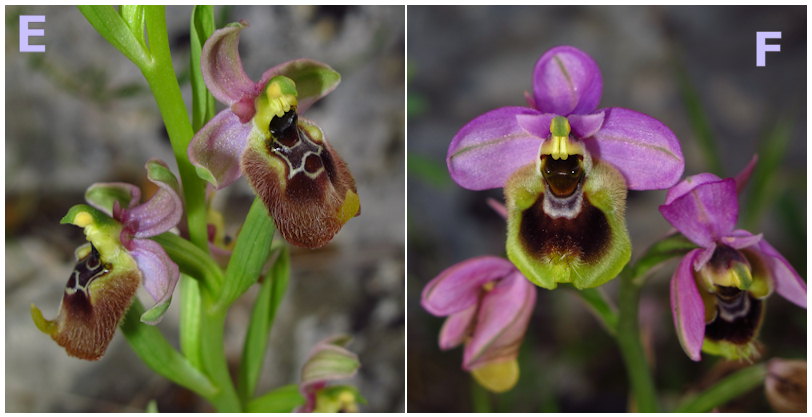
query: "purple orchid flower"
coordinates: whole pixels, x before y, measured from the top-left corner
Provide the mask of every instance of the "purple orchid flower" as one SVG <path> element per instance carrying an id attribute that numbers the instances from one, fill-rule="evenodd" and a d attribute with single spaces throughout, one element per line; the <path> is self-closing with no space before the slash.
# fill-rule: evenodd
<path id="1" fill-rule="evenodd" d="M 32 305 L 32 316 L 39 329 L 48 334 L 72 356 L 92 360 L 100 358 L 111 341 L 117 326 L 134 298 L 138 286 L 142 283 L 156 304 L 141 315 L 141 321 L 150 324 L 157 324 L 169 306 L 174 289 L 179 278 L 179 268 L 168 256 L 161 246 L 148 238 L 168 231 L 180 221 L 182 214 L 182 203 L 177 192 L 177 180 L 163 161 L 151 160 L 146 165 L 149 180 L 158 186 L 158 190 L 149 201 L 140 204 L 140 190 L 134 185 L 123 183 L 96 183 L 86 191 L 86 200 L 93 206 L 75 205 L 62 220 L 83 228 L 89 243 L 76 250 L 77 265 L 67 283 L 58 315 L 55 320 L 45 320 L 38 308 Z"/>
<path id="2" fill-rule="evenodd" d="M 315 102 L 335 89 L 341 76 L 326 64 L 306 59 L 294 60 L 269 68 L 255 84 L 244 72 L 238 51 L 239 34 L 248 24 L 239 22 L 218 30 L 206 42 L 201 53 L 201 64 L 204 81 L 214 97 L 229 106 L 218 114 L 196 133 L 188 150 L 190 160 L 196 167 L 199 175 L 219 189 L 228 186 L 245 173 L 256 194 L 263 200 L 284 238 L 293 244 L 310 248 L 320 247 L 328 243 L 347 221 L 361 212 L 354 180 L 345 163 L 330 145 L 321 129 L 314 123 L 298 116 Z"/>
<path id="3" fill-rule="evenodd" d="M 471 372 L 480 385 L 494 392 L 504 392 L 515 386 L 519 377 L 517 355 L 536 302 L 536 290 L 508 260 L 492 256 L 484 256 L 466 260 L 443 271 L 426 286 L 422 293 L 422 306 L 434 316 L 448 316 L 439 336 L 440 349 L 447 350 L 464 343 L 463 369 Z"/>
<path id="4" fill-rule="evenodd" d="M 528 97 L 529 107 L 504 107 L 485 113 L 465 125 L 454 137 L 448 150 L 447 163 L 452 178 L 464 188 L 476 190 L 504 187 L 509 212 L 507 248 L 508 256 L 525 276 L 537 285 L 553 290 L 559 282 L 570 282 L 578 288 L 595 287 L 615 277 L 630 258 L 631 249 L 625 224 L 625 198 L 627 189 L 639 190 L 668 188 L 678 181 L 684 169 L 684 161 L 677 138 L 665 125 L 650 116 L 623 108 L 597 109 L 602 93 L 602 77 L 596 62 L 584 52 L 571 46 L 558 46 L 546 52 L 536 64 L 533 79 L 533 95 Z"/>
<path id="5" fill-rule="evenodd" d="M 755 235 L 747 231 L 735 228 L 738 216 L 737 188 L 741 188 L 752 167 L 752 163 L 738 178 L 721 179 L 713 174 L 705 173 L 691 176 L 670 189 L 660 211 L 664 218 L 686 237 L 701 247 L 687 253 L 678 266 L 671 280 L 671 303 L 675 326 L 682 348 L 693 361 L 700 361 L 700 351 L 730 358 L 748 358 L 756 354 L 754 342 L 764 315 L 764 300 L 773 290 L 790 301 L 806 309 L 806 284 L 786 259 L 759 234 Z"/>

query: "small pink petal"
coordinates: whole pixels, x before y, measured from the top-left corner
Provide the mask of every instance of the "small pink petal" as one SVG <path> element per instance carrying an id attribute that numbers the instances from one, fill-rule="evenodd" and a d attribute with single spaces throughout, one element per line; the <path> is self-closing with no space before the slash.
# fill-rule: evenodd
<path id="1" fill-rule="evenodd" d="M 464 261 L 454 265 L 443 271 L 426 286 L 422 293 L 422 306 L 434 316 L 447 316 L 466 309 L 477 303 L 483 284 L 505 277 L 517 269 L 507 259 L 491 256 L 482 256 Z"/>
<path id="2" fill-rule="evenodd" d="M 529 282 L 522 274 L 517 271 L 499 281 L 495 287 L 483 296 L 477 317 L 476 324 L 471 341 L 465 348 L 463 365 L 465 369 L 470 370 L 491 362 L 502 361 L 508 359 L 516 358 L 534 308 L 536 299 L 536 287 Z"/>
<path id="3" fill-rule="evenodd" d="M 602 93 L 602 76 L 596 62 L 586 53 L 571 46 L 559 46 L 549 50 L 540 58 L 534 69 L 533 84 L 536 108 L 544 113 L 553 113 L 565 116 L 572 114 L 584 114 L 594 111 L 600 101 Z"/>
<path id="4" fill-rule="evenodd" d="M 236 115 L 230 111 L 224 110 L 219 113 L 196 133 L 191 142 L 188 151 L 190 162 L 198 168 L 199 172 L 205 175 L 205 179 L 219 189 L 223 188 L 231 184 L 240 177 L 240 159 L 248 143 L 248 136 L 252 128 L 252 123 L 242 124 Z"/>
<path id="5" fill-rule="evenodd" d="M 758 244 L 762 240 L 763 234 L 754 235 L 746 230 L 739 229 L 722 238 L 722 242 L 737 250 L 746 248 Z"/>
<path id="6" fill-rule="evenodd" d="M 584 138 L 588 138 L 594 136 L 603 126 L 605 118 L 605 111 L 599 111 L 592 114 L 585 114 L 581 115 L 577 114 L 573 114 L 567 117 L 572 129 L 573 136 L 583 139 Z"/>
<path id="7" fill-rule="evenodd" d="M 691 266 L 694 262 L 696 257 L 701 249 L 693 249 L 681 261 L 672 278 L 670 294 L 673 317 L 677 335 L 686 354 L 694 361 L 700 361 L 700 354 L 704 338 L 705 324 L 705 313 L 704 304 L 696 284 Z"/>
<path id="8" fill-rule="evenodd" d="M 240 31 L 247 27 L 247 23 L 242 22 L 229 25 L 214 32 L 204 45 L 201 54 L 201 68 L 205 83 L 211 93 L 219 101 L 230 105 L 249 95 L 253 99 L 257 94 L 255 83 L 245 74 L 240 58 L 238 48 Z"/>
<path id="9" fill-rule="evenodd" d="M 466 309 L 453 314 L 448 317 L 444 323 L 440 332 L 439 339 L 439 345 L 442 350 L 446 350 L 451 349 L 463 343 L 465 338 L 470 333 L 475 315 L 477 311 L 477 305 L 472 305 Z"/>

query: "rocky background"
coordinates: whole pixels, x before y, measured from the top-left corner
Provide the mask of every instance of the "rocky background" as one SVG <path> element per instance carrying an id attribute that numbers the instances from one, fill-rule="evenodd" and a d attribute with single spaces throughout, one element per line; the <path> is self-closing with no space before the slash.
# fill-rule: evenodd
<path id="1" fill-rule="evenodd" d="M 477 192 L 462 189 L 450 180 L 445 164 L 446 151 L 453 135 L 468 121 L 489 110 L 508 105 L 525 105 L 523 91 L 532 91 L 531 75 L 537 59 L 549 48 L 566 43 L 583 49 L 595 59 L 602 70 L 604 85 L 601 107 L 624 107 L 650 114 L 668 125 L 680 139 L 686 160 L 685 175 L 709 171 L 725 176 L 735 175 L 757 151 L 763 159 L 745 194 L 739 225 L 761 233 L 804 275 L 806 270 L 806 9 L 801 7 L 408 7 L 408 271 L 408 411 L 502 411 L 625 412 L 629 387 L 620 354 L 614 343 L 571 289 L 541 290 L 520 357 L 522 376 L 516 389 L 499 397 L 485 394 L 461 368 L 462 348 L 441 353 L 436 343 L 442 319 L 429 315 L 419 305 L 420 292 L 427 282 L 448 266 L 477 255 L 504 255 L 505 222 L 484 203 L 489 196 L 503 201 L 501 190 Z M 655 378 L 665 406 L 673 406 L 682 395 L 708 385 L 740 364 L 724 363 L 706 355 L 702 363 L 692 363 L 682 351 L 674 333 L 668 298 L 668 284 L 675 261 L 657 270 L 644 289 L 641 308 L 646 346 L 656 364 Z M 761 337 L 765 357 L 806 357 L 806 312 L 776 295 L 769 299 Z M 670 227 L 656 209 L 664 201 L 665 191 L 630 192 L 626 215 L 636 258 L 647 246 L 664 235 Z M 756 31 L 782 31 L 781 53 L 767 53 L 767 67 L 755 68 Z M 763 393 L 755 392 L 744 399 L 730 403 L 724 411 L 769 411 Z M 602 287 L 616 300 L 617 281 Z M 708 157 L 707 144 L 711 144 L 719 158 Z M 710 161 L 722 161 L 717 169 Z"/>
<path id="2" fill-rule="evenodd" d="M 100 362 L 89 362 L 67 357 L 62 349 L 35 328 L 29 316 L 29 304 L 36 303 L 49 318 L 56 314 L 64 285 L 73 267 L 73 249 L 84 241 L 80 229 L 58 223 L 69 207 L 82 201 L 85 188 L 96 181 L 123 181 L 146 185 L 143 166 L 147 158 L 158 157 L 174 165 L 172 153 L 155 103 L 138 69 L 101 38 L 74 7 L 6 7 L 6 279 L 5 283 L 6 341 L 6 412 L 58 412 L 143 411 L 148 401 L 156 398 L 159 411 L 212 411 L 205 402 L 155 374 L 140 362 L 119 333 Z M 251 24 L 242 34 L 240 46 L 245 71 L 256 80 L 267 67 L 303 56 L 328 63 L 343 75 L 340 87 L 308 112 L 307 117 L 317 122 L 353 171 L 362 203 L 362 215 L 350 221 L 328 246 L 319 250 L 292 250 L 292 275 L 287 295 L 278 312 L 258 392 L 298 381 L 300 368 L 310 347 L 322 339 L 342 332 L 354 336 L 350 349 L 359 354 L 363 367 L 352 381 L 369 402 L 362 411 L 392 412 L 404 410 L 404 161 L 404 8 L 355 6 L 293 7 L 215 7 L 218 25 L 244 19 Z M 188 77 L 190 7 L 167 7 L 167 18 L 174 63 L 187 103 L 191 102 Z M 216 206 L 225 213 L 228 232 L 234 235 L 253 198 L 245 179 L 218 194 Z M 237 303 L 230 314 L 226 331 L 226 350 L 236 370 L 255 289 Z M 32 41 L 46 44 L 46 54 L 18 53 L 18 15 L 47 15 L 46 36 Z M 174 304 L 159 327 L 172 342 L 177 344 L 178 309 Z"/>

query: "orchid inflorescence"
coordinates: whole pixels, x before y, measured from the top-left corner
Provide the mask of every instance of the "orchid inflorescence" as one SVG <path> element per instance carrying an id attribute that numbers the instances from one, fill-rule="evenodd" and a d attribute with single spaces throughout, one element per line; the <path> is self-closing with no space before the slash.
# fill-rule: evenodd
<path id="1" fill-rule="evenodd" d="M 147 177 L 158 190 L 143 204 L 139 187 L 121 182 L 93 184 L 84 194 L 88 204 L 74 205 L 61 221 L 82 228 L 87 241 L 75 251 L 76 264 L 68 280 L 56 318 L 48 321 L 34 304 L 30 312 L 37 327 L 75 357 L 95 361 L 103 356 L 120 325 L 137 354 L 155 371 L 197 392 L 223 411 L 355 411 L 364 400 L 353 386 L 328 386 L 329 381 L 352 377 L 360 366 L 359 358 L 346 349 L 350 337 L 329 338 L 316 346 L 304 366 L 298 391 L 281 389 L 270 398 L 285 394 L 280 406 L 268 401 L 251 402 L 274 312 L 283 296 L 289 273 L 287 249 L 280 243 L 272 247 L 274 224 L 288 243 L 312 249 L 326 245 L 349 219 L 360 214 L 360 201 L 350 169 L 327 141 L 324 133 L 315 123 L 299 116 L 313 103 L 336 88 L 341 76 L 326 64 L 307 59 L 294 60 L 272 67 L 254 84 L 242 69 L 238 48 L 239 35 L 248 23 L 235 23 L 214 31 L 212 7 L 194 8 L 192 34 L 201 43 L 197 77 L 205 82 L 195 93 L 195 102 L 206 102 L 198 94 L 210 95 L 229 106 L 215 115 L 193 135 L 180 139 L 176 133 L 190 127 L 167 47 L 161 56 L 161 40 L 166 41 L 164 8 L 145 6 L 89 6 L 80 8 L 91 23 L 142 70 L 160 106 L 173 145 L 187 143 L 186 152 L 176 152 L 180 180 L 163 161 L 151 160 L 146 164 Z M 265 300 L 258 300 L 255 309 L 260 325 L 251 324 L 246 340 L 247 376 L 240 376 L 239 396 L 229 373 L 222 348 L 207 335 L 221 336 L 228 306 L 254 283 L 260 283 Z M 263 210 L 250 210 L 236 244 L 223 248 L 222 217 L 208 205 L 214 192 L 235 182 L 242 174 L 247 177 Z M 183 314 L 180 330 L 184 354 L 178 352 L 152 327 L 162 319 L 182 278 L 201 284 L 185 288 Z M 143 312 L 135 294 L 142 284 L 155 305 Z M 162 111 L 173 106 L 179 108 L 175 118 Z M 191 232 L 194 227 L 203 238 L 197 242 Z M 144 37 L 145 25 L 150 37 L 148 51 Z M 207 191 L 201 179 L 210 183 Z M 193 211 L 204 215 L 193 218 Z"/>
<path id="2" fill-rule="evenodd" d="M 683 236 L 681 245 L 692 248 L 672 252 L 685 254 L 671 280 L 671 304 L 679 341 L 691 360 L 700 361 L 700 351 L 733 359 L 752 359 L 758 355 L 754 344 L 764 315 L 764 298 L 774 291 L 801 307 L 806 307 L 806 283 L 783 256 L 759 235 L 735 228 L 738 210 L 737 194 L 751 173 L 756 159 L 735 179 L 722 179 L 710 173 L 698 174 L 679 182 L 685 164 L 678 139 L 668 127 L 650 116 L 623 108 L 597 109 L 601 97 L 603 81 L 596 62 L 584 52 L 571 46 L 556 46 L 542 55 L 534 69 L 532 94 L 525 94 L 529 107 L 503 107 L 483 114 L 462 127 L 451 141 L 446 162 L 452 179 L 464 188 L 475 190 L 503 188 L 507 209 L 492 203 L 507 220 L 506 254 L 510 261 L 489 255 L 466 260 L 445 270 L 427 284 L 422 295 L 422 307 L 435 316 L 448 316 L 438 338 L 441 350 L 464 344 L 463 366 L 480 385 L 496 393 L 511 389 L 519 380 L 517 354 L 535 304 L 535 285 L 553 291 L 561 282 L 581 291 L 603 285 L 627 271 L 632 249 L 624 217 L 627 190 L 669 189 L 661 214 Z"/>

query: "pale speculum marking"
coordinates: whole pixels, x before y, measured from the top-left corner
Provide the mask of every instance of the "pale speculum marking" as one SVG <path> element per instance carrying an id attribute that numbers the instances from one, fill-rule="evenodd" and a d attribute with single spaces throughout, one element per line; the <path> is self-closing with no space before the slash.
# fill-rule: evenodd
<path id="1" fill-rule="evenodd" d="M 288 166 L 288 179 L 292 178 L 301 172 L 313 180 L 325 170 L 322 158 L 323 147 L 311 139 L 306 132 L 299 128 L 297 122 L 298 118 L 295 109 L 291 109 L 282 116 L 272 118 L 268 128 L 271 135 L 269 142 L 269 149 L 271 153 L 285 162 Z"/>
<path id="2" fill-rule="evenodd" d="M 65 290 L 66 294 L 71 295 L 80 291 L 89 295 L 88 287 L 93 280 L 106 274 L 110 271 L 110 265 L 103 263 L 99 253 L 95 247 L 91 243 L 91 251 L 84 257 L 78 261 L 67 283 Z"/>

